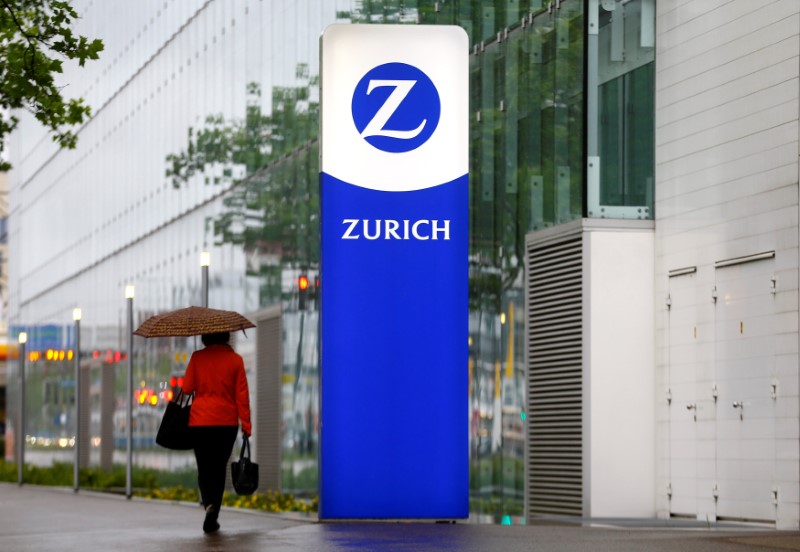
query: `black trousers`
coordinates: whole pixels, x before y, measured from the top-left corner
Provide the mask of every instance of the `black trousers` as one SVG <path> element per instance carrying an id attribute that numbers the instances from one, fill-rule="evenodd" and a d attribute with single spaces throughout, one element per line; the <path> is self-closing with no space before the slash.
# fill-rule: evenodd
<path id="1" fill-rule="evenodd" d="M 217 509 L 221 507 L 229 461 L 238 430 L 238 426 L 191 426 L 198 472 L 198 484 L 202 501 L 204 506 L 212 506 Z"/>

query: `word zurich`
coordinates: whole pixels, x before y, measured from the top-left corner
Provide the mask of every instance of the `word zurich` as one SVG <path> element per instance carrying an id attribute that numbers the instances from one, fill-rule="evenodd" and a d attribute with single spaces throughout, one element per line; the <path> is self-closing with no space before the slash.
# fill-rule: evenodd
<path id="1" fill-rule="evenodd" d="M 345 228 L 341 239 L 356 240 L 360 239 L 375 240 L 381 239 L 390 240 L 418 240 L 422 241 L 433 240 L 450 240 L 450 220 L 431 220 L 423 219 L 414 221 L 406 219 L 402 220 L 380 219 L 373 220 L 361 219 L 343 219 L 342 223 Z"/>

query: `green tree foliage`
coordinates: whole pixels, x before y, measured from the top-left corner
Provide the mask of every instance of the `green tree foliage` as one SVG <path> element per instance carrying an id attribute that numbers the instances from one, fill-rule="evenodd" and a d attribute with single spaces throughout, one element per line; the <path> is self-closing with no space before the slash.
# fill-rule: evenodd
<path id="1" fill-rule="evenodd" d="M 0 0 L 0 152 L 3 151 L 5 137 L 16 128 L 19 119 L 10 112 L 17 109 L 26 109 L 49 130 L 54 141 L 64 148 L 74 148 L 78 138 L 71 128 L 82 123 L 90 116 L 91 111 L 82 98 L 64 99 L 61 87 L 56 83 L 55 75 L 62 72 L 64 60 L 73 60 L 83 67 L 87 59 L 96 60 L 103 49 L 103 41 L 74 34 L 70 26 L 78 15 L 68 2 L 52 0 Z M 10 166 L 8 162 L 0 161 L 0 170 L 8 170 Z"/>

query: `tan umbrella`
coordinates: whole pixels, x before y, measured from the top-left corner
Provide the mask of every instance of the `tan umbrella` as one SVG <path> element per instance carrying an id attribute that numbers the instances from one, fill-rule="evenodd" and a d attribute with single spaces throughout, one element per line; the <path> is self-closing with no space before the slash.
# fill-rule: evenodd
<path id="1" fill-rule="evenodd" d="M 206 334 L 237 331 L 255 327 L 255 324 L 237 312 L 194 306 L 152 316 L 143 322 L 139 328 L 132 333 L 144 337 L 168 337 L 191 336 Z"/>

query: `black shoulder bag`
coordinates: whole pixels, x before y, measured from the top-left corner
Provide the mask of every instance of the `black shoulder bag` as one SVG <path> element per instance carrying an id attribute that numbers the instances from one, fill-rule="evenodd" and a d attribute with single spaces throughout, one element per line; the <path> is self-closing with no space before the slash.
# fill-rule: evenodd
<path id="1" fill-rule="evenodd" d="M 186 396 L 181 389 L 175 398 L 167 404 L 156 438 L 156 443 L 162 447 L 174 450 L 188 450 L 194 448 L 189 429 L 189 420 L 193 395 Z"/>
<path id="2" fill-rule="evenodd" d="M 234 489 L 238 495 L 250 495 L 254 493 L 258 486 L 258 464 L 250 461 L 250 449 L 248 436 L 244 435 L 240 452 L 239 461 L 231 463 L 231 470 L 232 482 Z"/>

